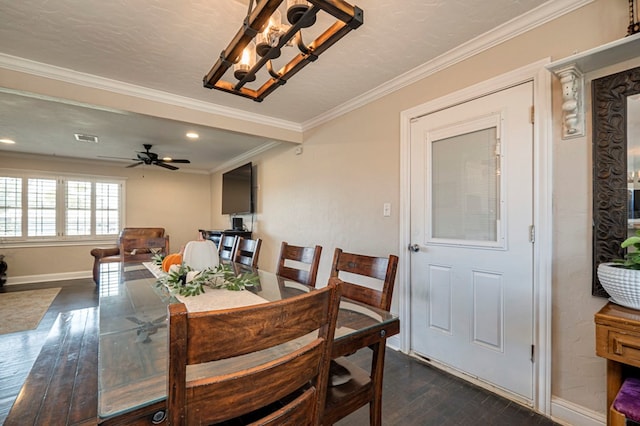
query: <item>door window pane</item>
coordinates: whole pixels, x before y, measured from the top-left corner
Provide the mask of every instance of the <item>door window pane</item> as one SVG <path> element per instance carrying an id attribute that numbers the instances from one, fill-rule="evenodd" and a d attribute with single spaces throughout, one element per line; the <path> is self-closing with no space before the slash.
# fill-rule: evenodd
<path id="1" fill-rule="evenodd" d="M 497 148 L 496 127 L 489 128 L 434 141 L 431 147 L 432 187 L 431 191 L 432 231 L 432 238 L 493 242 L 497 241 L 499 202 L 498 184 L 499 166 L 497 159 Z"/>

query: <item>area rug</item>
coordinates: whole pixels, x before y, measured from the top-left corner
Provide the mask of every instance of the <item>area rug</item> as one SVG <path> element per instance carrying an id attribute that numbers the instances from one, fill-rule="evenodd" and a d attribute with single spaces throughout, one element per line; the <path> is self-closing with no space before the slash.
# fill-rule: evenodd
<path id="1" fill-rule="evenodd" d="M 51 288 L 47 289 L 0 293 L 0 334 L 4 334 L 28 330 L 35 329 L 53 301 L 62 288 Z"/>

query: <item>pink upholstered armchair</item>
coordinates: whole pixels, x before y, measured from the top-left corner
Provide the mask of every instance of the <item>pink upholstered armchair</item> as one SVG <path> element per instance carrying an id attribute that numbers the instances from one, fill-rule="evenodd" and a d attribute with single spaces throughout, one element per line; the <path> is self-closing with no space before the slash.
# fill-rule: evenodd
<path id="1" fill-rule="evenodd" d="M 94 257 L 93 274 L 94 281 L 98 286 L 100 274 L 100 264 L 108 262 L 122 262 L 147 261 L 151 259 L 155 252 L 165 255 L 169 253 L 169 236 L 164 235 L 165 231 L 164 228 L 124 228 L 121 232 L 118 238 L 117 247 L 103 248 L 93 248 L 90 253 Z"/>

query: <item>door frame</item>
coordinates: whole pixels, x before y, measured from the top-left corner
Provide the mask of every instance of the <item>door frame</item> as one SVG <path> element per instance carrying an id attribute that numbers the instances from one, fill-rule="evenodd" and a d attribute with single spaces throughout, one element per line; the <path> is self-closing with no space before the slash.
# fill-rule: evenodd
<path id="1" fill-rule="evenodd" d="M 400 117 L 400 202 L 399 217 L 400 233 L 398 278 L 399 288 L 399 316 L 403 326 L 396 342 L 403 353 L 409 353 L 411 331 L 410 280 L 410 253 L 408 249 L 410 242 L 410 133 L 411 121 L 428 114 L 529 81 L 533 82 L 534 124 L 533 133 L 533 196 L 534 200 L 533 223 L 535 230 L 533 277 L 533 333 L 535 352 L 533 371 L 533 409 L 548 416 L 551 414 L 551 348 L 552 268 L 553 231 L 552 224 L 552 113 L 551 104 L 552 82 L 551 75 L 545 67 L 550 62 L 550 58 L 544 59 L 406 110 L 402 111 Z"/>

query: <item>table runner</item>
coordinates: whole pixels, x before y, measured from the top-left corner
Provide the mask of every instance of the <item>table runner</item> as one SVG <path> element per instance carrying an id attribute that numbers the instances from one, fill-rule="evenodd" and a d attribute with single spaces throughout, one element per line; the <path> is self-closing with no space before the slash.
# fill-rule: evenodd
<path id="1" fill-rule="evenodd" d="M 178 300 L 186 305 L 187 311 L 192 312 L 226 309 L 254 305 L 268 302 L 269 301 L 249 291 L 244 290 L 236 291 L 221 289 L 217 289 L 205 288 L 205 292 L 197 296 L 184 296 L 173 293 Z M 143 264 L 157 279 L 166 274 L 159 266 L 152 262 L 143 262 Z"/>

